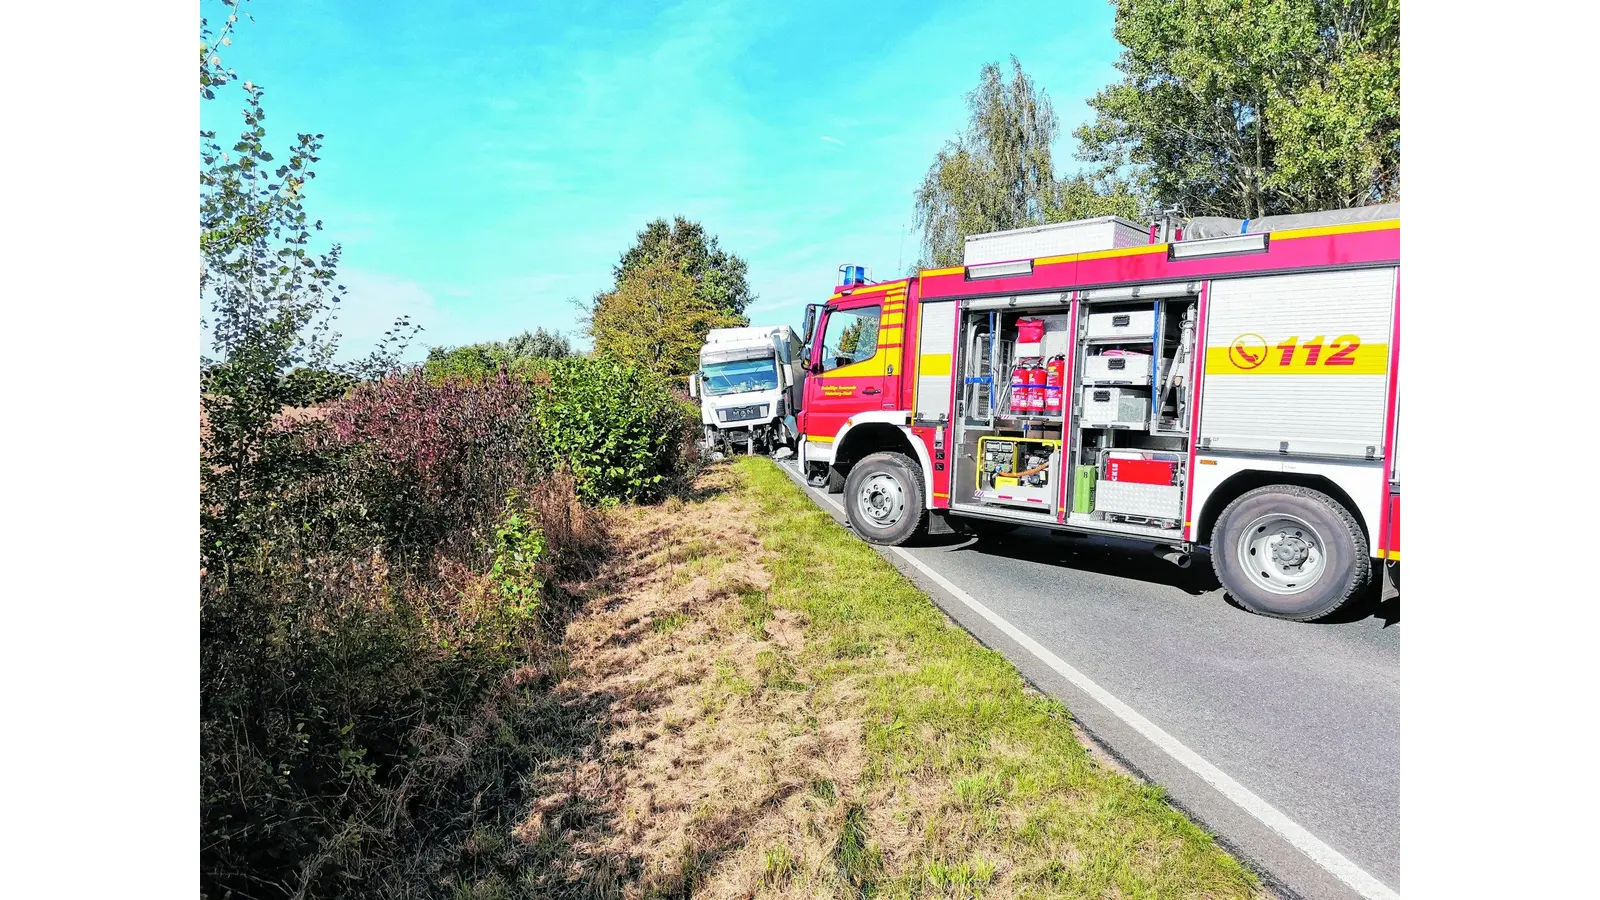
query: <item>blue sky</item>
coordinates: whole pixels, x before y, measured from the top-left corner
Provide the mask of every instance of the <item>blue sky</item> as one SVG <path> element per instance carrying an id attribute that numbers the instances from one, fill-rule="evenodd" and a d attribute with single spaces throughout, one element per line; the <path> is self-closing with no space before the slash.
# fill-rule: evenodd
<path id="1" fill-rule="evenodd" d="M 345 250 L 341 279 L 351 292 L 340 321 L 346 355 L 361 355 L 399 312 L 424 325 L 423 346 L 499 339 L 539 326 L 566 332 L 583 346 L 572 303 L 609 287 L 612 264 L 648 220 L 680 214 L 703 222 L 725 248 L 746 258 L 757 302 L 748 310 L 755 324 L 800 324 L 804 303 L 825 300 L 840 263 L 865 263 L 880 277 L 895 277 L 917 257 L 912 194 L 935 154 L 965 123 L 964 95 L 975 85 L 981 64 L 1015 55 L 1051 97 L 1062 125 L 1057 168 L 1075 168 L 1071 130 L 1090 116 L 1084 100 L 1116 78 L 1111 6 L 1104 2 L 712 3 L 611 2 L 470 4 L 273 0 L 247 4 L 256 21 L 243 21 L 224 59 L 245 78 L 265 86 L 270 146 L 286 149 L 298 130 L 325 133 L 325 153 L 307 203 Z M 202 107 L 202 122 L 226 134 L 237 127 L 237 95 L 227 90 Z"/>

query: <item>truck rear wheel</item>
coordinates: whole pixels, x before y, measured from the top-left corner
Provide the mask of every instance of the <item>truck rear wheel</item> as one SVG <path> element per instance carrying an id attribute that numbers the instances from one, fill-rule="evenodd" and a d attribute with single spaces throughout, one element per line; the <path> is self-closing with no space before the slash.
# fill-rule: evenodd
<path id="1" fill-rule="evenodd" d="M 1371 572 L 1366 539 L 1352 514 L 1325 493 L 1299 486 L 1277 485 L 1254 489 L 1238 497 L 1223 510 L 1212 533 L 1211 551 L 1215 573 L 1230 595 L 1244 607 L 1259 614 L 1297 621 L 1311 621 L 1332 615 L 1367 585 Z"/>
<path id="2" fill-rule="evenodd" d="M 844 488 L 847 519 L 858 534 L 869 543 L 884 545 L 900 545 L 926 531 L 927 515 L 923 477 L 917 463 L 902 453 L 882 452 L 867 456 L 852 467 Z"/>

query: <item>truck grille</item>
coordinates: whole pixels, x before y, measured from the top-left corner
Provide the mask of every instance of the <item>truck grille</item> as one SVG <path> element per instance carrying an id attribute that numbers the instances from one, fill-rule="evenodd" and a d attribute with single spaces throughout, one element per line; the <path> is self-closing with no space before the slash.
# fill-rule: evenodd
<path id="1" fill-rule="evenodd" d="M 765 417 L 767 408 L 765 404 L 729 408 L 719 410 L 719 419 L 724 422 L 736 422 Z"/>

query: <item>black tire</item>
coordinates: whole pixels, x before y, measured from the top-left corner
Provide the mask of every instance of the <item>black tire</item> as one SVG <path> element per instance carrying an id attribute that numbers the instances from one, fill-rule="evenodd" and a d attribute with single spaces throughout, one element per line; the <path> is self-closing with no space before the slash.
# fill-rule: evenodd
<path id="1" fill-rule="evenodd" d="M 1366 538 L 1352 513 L 1325 493 L 1301 486 L 1276 485 L 1258 488 L 1239 496 L 1223 510 L 1211 535 L 1211 555 L 1215 574 L 1231 596 L 1243 607 L 1258 614 L 1295 621 L 1313 621 L 1330 616 L 1364 591 L 1371 578 L 1371 564 Z M 1321 554 L 1321 562 L 1309 585 L 1294 585 L 1292 567 L 1287 574 L 1274 558 L 1264 565 L 1253 560 L 1251 548 L 1245 547 L 1245 529 L 1252 529 L 1257 541 L 1270 541 L 1276 536 L 1294 542 L 1284 550 L 1293 561 L 1309 546 Z M 1270 522 L 1269 517 L 1282 517 L 1283 528 Z M 1270 590 L 1261 582 L 1276 582 L 1280 589 Z M 1310 527 L 1308 534 L 1290 519 Z"/>
<path id="2" fill-rule="evenodd" d="M 998 521 L 976 517 L 960 516 L 951 516 L 951 525 L 959 532 L 976 536 L 980 539 L 989 539 L 1013 533 L 1020 526 L 1019 523 Z"/>
<path id="3" fill-rule="evenodd" d="M 870 543 L 881 545 L 900 545 L 926 532 L 928 516 L 923 476 L 917 463 L 902 453 L 882 452 L 867 456 L 852 467 L 844 489 L 847 518 L 857 534 Z M 873 514 L 864 504 L 870 502 L 864 495 L 873 488 L 873 482 L 886 507 L 899 510 L 892 519 L 885 521 L 887 513 Z"/>
<path id="4" fill-rule="evenodd" d="M 826 494 L 840 494 L 845 490 L 847 477 L 838 466 L 830 464 L 827 466 L 825 490 Z"/>

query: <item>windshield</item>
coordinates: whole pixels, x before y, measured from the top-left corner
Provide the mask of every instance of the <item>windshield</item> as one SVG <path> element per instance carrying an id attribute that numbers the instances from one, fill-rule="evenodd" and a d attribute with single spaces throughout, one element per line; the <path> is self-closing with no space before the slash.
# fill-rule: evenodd
<path id="1" fill-rule="evenodd" d="M 770 358 L 745 360 L 707 364 L 702 369 L 705 393 L 710 396 L 749 391 L 774 390 L 778 389 L 778 378 L 774 359 Z"/>

